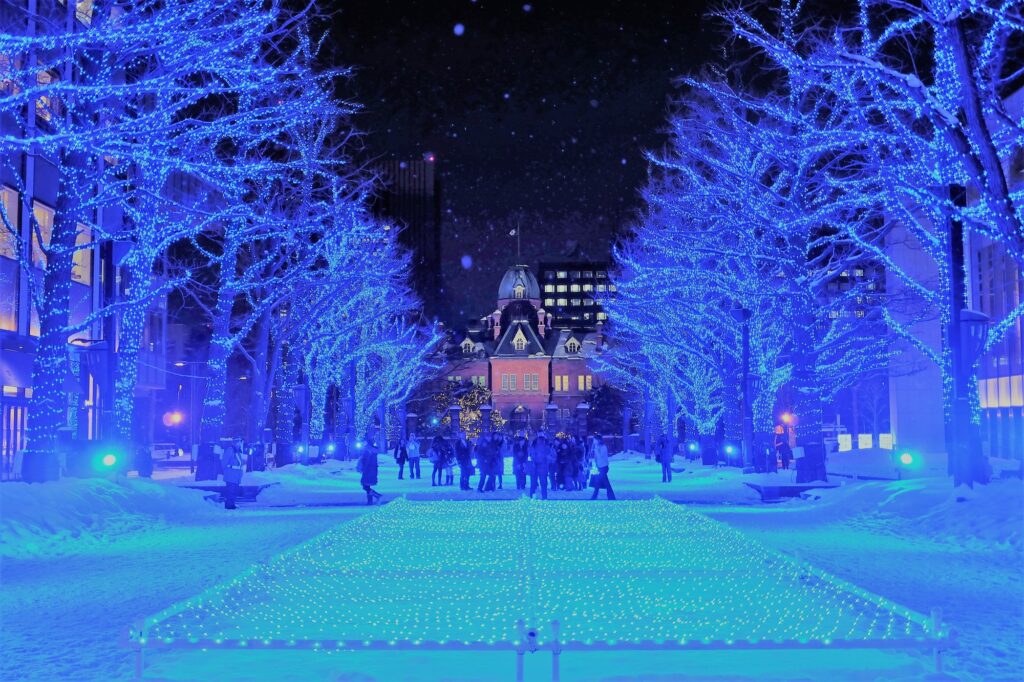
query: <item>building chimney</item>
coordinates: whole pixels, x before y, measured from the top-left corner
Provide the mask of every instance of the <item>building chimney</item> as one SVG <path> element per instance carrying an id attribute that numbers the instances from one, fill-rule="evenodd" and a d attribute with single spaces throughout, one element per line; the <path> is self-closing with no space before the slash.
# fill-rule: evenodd
<path id="1" fill-rule="evenodd" d="M 500 321 L 501 314 L 499 310 L 495 310 L 492 315 L 494 334 L 493 336 L 494 340 L 498 340 L 500 336 L 500 332 L 501 328 Z"/>
<path id="2" fill-rule="evenodd" d="M 546 338 L 546 322 L 547 318 L 545 312 L 542 307 L 538 312 L 538 333 L 541 338 Z"/>

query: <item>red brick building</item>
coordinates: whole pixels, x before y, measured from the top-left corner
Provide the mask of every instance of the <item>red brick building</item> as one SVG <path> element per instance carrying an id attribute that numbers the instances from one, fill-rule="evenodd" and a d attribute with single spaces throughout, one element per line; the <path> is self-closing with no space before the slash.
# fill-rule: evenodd
<path id="1" fill-rule="evenodd" d="M 601 350 L 605 341 L 601 321 L 593 328 L 553 328 L 551 315 L 541 306 L 540 286 L 527 265 L 513 265 L 507 270 L 499 284 L 496 309 L 466 329 L 453 332 L 449 338 L 446 378 L 452 381 L 469 381 L 490 388 L 493 406 L 510 424 L 510 429 L 535 431 L 546 426 L 556 430 L 577 432 L 585 429 L 586 395 L 602 381 L 590 367 L 588 360 Z"/>

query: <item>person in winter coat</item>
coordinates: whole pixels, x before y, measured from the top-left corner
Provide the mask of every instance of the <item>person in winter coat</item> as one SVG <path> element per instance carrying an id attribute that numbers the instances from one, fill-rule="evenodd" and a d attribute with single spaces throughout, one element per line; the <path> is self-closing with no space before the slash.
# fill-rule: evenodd
<path id="1" fill-rule="evenodd" d="M 432 474 L 431 483 L 432 487 L 442 485 L 442 481 L 444 462 L 444 442 L 442 437 L 438 435 L 432 441 L 428 453 L 428 458 L 432 465 Z"/>
<path id="2" fill-rule="evenodd" d="M 372 488 L 378 483 L 378 463 L 376 449 L 369 447 L 365 447 L 362 452 L 358 463 L 361 474 L 360 482 L 367 496 L 367 504 L 372 505 L 375 501 L 380 499 L 383 496 Z"/>
<path id="3" fill-rule="evenodd" d="M 672 440 L 665 436 L 661 436 L 658 443 L 658 459 L 661 464 L 662 474 L 662 482 L 671 482 L 672 478 L 672 471 L 671 467 L 673 462 L 674 456 Z"/>
<path id="4" fill-rule="evenodd" d="M 498 446 L 493 433 L 485 433 L 480 436 L 477 447 L 477 466 L 480 471 L 477 492 L 495 491 L 495 481 L 496 461 L 499 456 L 497 450 Z"/>
<path id="5" fill-rule="evenodd" d="M 416 435 L 412 435 L 406 445 L 410 479 L 417 479 L 421 478 L 420 464 L 421 454 L 421 444 Z"/>
<path id="6" fill-rule="evenodd" d="M 239 491 L 244 469 L 244 460 L 240 448 L 233 442 L 224 442 L 221 446 L 221 461 L 222 473 L 225 484 L 224 509 L 236 509 L 236 501 Z"/>
<path id="7" fill-rule="evenodd" d="M 547 499 L 547 487 L 551 464 L 555 456 L 553 447 L 546 434 L 541 432 L 531 445 L 530 450 L 531 475 L 530 496 L 533 497 L 539 485 L 542 499 Z"/>
<path id="8" fill-rule="evenodd" d="M 512 445 L 513 471 L 515 477 L 517 490 L 525 490 L 526 484 L 527 473 L 529 462 L 529 445 L 527 440 L 521 432 L 516 435 Z"/>
<path id="9" fill-rule="evenodd" d="M 408 460 L 408 454 L 406 441 L 404 439 L 400 439 L 396 445 L 394 452 L 394 458 L 399 467 L 398 476 L 399 481 L 403 479 L 405 465 Z M 412 477 L 412 473 L 410 469 L 410 478 Z"/>
<path id="10" fill-rule="evenodd" d="M 467 439 L 465 433 L 462 433 L 455 446 L 455 454 L 460 472 L 460 490 L 470 490 L 470 477 L 472 473 L 472 446 Z"/>
<path id="11" fill-rule="evenodd" d="M 782 467 L 785 471 L 789 469 L 789 465 L 792 460 L 792 450 L 789 443 L 788 434 L 784 433 L 776 433 L 775 438 L 775 446 L 777 457 L 781 459 Z"/>
<path id="12" fill-rule="evenodd" d="M 607 500 L 615 500 L 614 493 L 608 477 L 609 465 L 609 455 L 607 447 L 603 441 L 603 436 L 600 434 L 595 434 L 592 450 L 593 458 L 598 470 L 597 480 L 592 483 L 594 490 L 591 500 L 597 499 L 599 493 L 602 488 L 606 489 Z"/>
<path id="13" fill-rule="evenodd" d="M 448 441 L 444 441 L 444 449 L 443 453 L 444 457 L 444 486 L 453 485 L 454 481 L 454 474 L 455 452 L 453 447 Z"/>

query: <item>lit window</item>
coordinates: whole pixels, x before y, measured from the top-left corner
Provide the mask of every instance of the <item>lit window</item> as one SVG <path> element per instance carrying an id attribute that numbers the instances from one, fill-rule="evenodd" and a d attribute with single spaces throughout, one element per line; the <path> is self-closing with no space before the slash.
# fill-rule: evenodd
<path id="1" fill-rule="evenodd" d="M 571 339 L 566 343 L 566 348 L 567 352 L 572 353 L 578 353 L 580 349 L 580 345 L 575 339 Z"/>
<path id="2" fill-rule="evenodd" d="M 585 377 L 582 375 L 578 375 L 577 380 L 578 378 L 578 390 L 580 391 L 584 391 L 585 389 Z"/>
<path id="3" fill-rule="evenodd" d="M 514 373 L 509 375 L 509 391 L 515 391 L 516 389 L 517 381 L 517 377 Z"/>
<path id="4" fill-rule="evenodd" d="M 585 279 L 593 278 L 593 272 L 591 271 L 584 271 L 581 276 Z"/>
<path id="5" fill-rule="evenodd" d="M 560 306 L 564 306 L 568 305 L 568 303 L 567 299 L 563 298 L 559 298 L 558 300 L 557 298 L 557 305 Z"/>
<path id="6" fill-rule="evenodd" d="M 565 271 L 558 271 L 557 274 L 557 278 L 560 279 L 566 279 L 567 277 L 567 272 Z"/>
<path id="7" fill-rule="evenodd" d="M 523 351 L 526 346 L 526 339 L 520 336 L 514 339 L 513 344 L 517 351 Z"/>
<path id="8" fill-rule="evenodd" d="M 597 291 L 600 292 L 605 292 L 607 288 L 606 285 L 600 284 L 598 285 L 597 286 Z"/>
<path id="9" fill-rule="evenodd" d="M 555 305 L 555 299 L 551 298 L 548 298 L 544 300 L 544 302 L 545 306 L 549 306 L 550 307 Z"/>
<path id="10" fill-rule="evenodd" d="M 525 297 L 525 287 L 521 284 L 517 284 L 514 288 L 514 298 L 521 299 Z"/>
<path id="11" fill-rule="evenodd" d="M 35 221 L 38 225 L 38 232 L 33 224 L 32 241 L 32 262 L 35 267 L 45 270 L 46 264 L 46 255 L 43 250 L 49 247 L 54 223 L 54 210 L 34 201 L 33 210 Z M 40 234 L 42 238 L 42 247 L 39 240 Z"/>
<path id="12" fill-rule="evenodd" d="M 545 284 L 544 289 L 545 293 L 551 293 L 555 292 L 555 286 L 550 284 Z"/>
<path id="13" fill-rule="evenodd" d="M 91 229 L 88 225 L 79 224 L 75 242 L 76 249 L 73 254 L 72 280 L 84 284 L 91 284 L 92 278 L 92 250 L 90 247 L 92 240 L 92 234 Z"/>
<path id="14" fill-rule="evenodd" d="M 608 320 L 607 319 L 607 314 L 603 312 L 598 312 L 596 315 L 596 319 L 600 321 Z"/>
<path id="15" fill-rule="evenodd" d="M 578 284 L 572 284 L 570 287 L 570 291 L 575 293 L 579 293 L 581 290 L 581 286 Z"/>
<path id="16" fill-rule="evenodd" d="M 13 190 L 3 186 L 0 190 L 0 197 L 7 220 L 0 218 L 0 256 L 16 259 L 16 242 L 14 236 L 8 228 L 7 221 L 15 230 L 19 230 L 18 214 L 18 194 Z"/>
<path id="17" fill-rule="evenodd" d="M 591 390 L 592 388 L 592 375 L 587 375 L 586 378 L 586 390 Z"/>
<path id="18" fill-rule="evenodd" d="M 613 284 L 609 284 L 607 288 L 608 291 L 613 292 L 617 291 L 617 287 Z"/>
<path id="19" fill-rule="evenodd" d="M 560 293 L 566 293 L 567 291 L 567 286 L 565 285 L 558 285 L 557 288 L 557 292 Z"/>
<path id="20" fill-rule="evenodd" d="M 586 306 L 590 306 L 594 305 L 594 299 L 590 298 L 587 298 L 583 299 L 583 304 Z"/>
<path id="21" fill-rule="evenodd" d="M 605 278 L 608 274 L 604 271 L 597 271 L 597 275 L 596 273 L 597 278 Z"/>
<path id="22" fill-rule="evenodd" d="M 583 284 L 582 287 L 582 291 L 585 292 L 590 292 L 594 290 L 594 285 L 590 284 Z"/>
<path id="23" fill-rule="evenodd" d="M 865 271 L 864 270 L 860 268 L 856 268 L 854 271 L 854 275 L 857 277 L 863 277 L 865 273 Z"/>
<path id="24" fill-rule="evenodd" d="M 573 298 L 572 300 L 571 298 L 571 305 L 574 306 L 580 306 L 581 304 L 581 299 L 577 298 Z"/>

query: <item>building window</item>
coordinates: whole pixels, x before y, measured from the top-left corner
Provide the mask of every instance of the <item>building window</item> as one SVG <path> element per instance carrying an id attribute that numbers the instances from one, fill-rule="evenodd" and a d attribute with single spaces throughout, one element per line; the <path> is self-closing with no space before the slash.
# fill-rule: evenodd
<path id="1" fill-rule="evenodd" d="M 596 315 L 596 319 L 600 321 L 608 320 L 607 319 L 607 314 L 603 312 L 598 312 Z"/>
<path id="2" fill-rule="evenodd" d="M 555 286 L 550 284 L 545 284 L 544 287 L 544 291 L 547 293 L 551 293 L 555 292 Z"/>
<path id="3" fill-rule="evenodd" d="M 557 286 L 557 292 L 560 293 L 566 293 L 567 291 L 567 286 L 563 284 Z"/>
<path id="4" fill-rule="evenodd" d="M 606 287 L 609 292 L 613 292 L 617 291 L 617 286 L 614 284 L 610 284 Z"/>
<path id="5" fill-rule="evenodd" d="M 90 246 L 92 242 L 92 236 L 91 227 L 79 223 L 75 243 L 76 248 L 73 254 L 72 280 L 86 285 L 91 284 L 92 278 L 92 250 Z"/>
<path id="6" fill-rule="evenodd" d="M 539 391 L 539 374 L 523 374 L 523 385 L 525 391 Z"/>
<path id="7" fill-rule="evenodd" d="M 572 284 L 570 287 L 570 291 L 574 293 L 579 293 L 581 290 L 581 286 L 578 284 Z"/>
<path id="8" fill-rule="evenodd" d="M 557 299 L 557 305 L 560 306 L 564 306 L 568 305 L 568 302 L 566 298 L 561 298 Z"/>
<path id="9" fill-rule="evenodd" d="M 592 386 L 592 375 L 578 375 L 578 388 L 580 392 L 591 390 Z"/>
<path id="10" fill-rule="evenodd" d="M 597 292 L 605 292 L 607 288 L 605 284 L 600 284 L 596 287 Z"/>
<path id="11" fill-rule="evenodd" d="M 18 196 L 17 192 L 7 187 L 1 187 L 0 196 L 5 214 L 6 220 L 0 219 L 0 256 L 16 260 L 16 241 L 14 236 L 8 228 L 7 221 L 15 231 L 20 232 L 18 204 Z"/>
<path id="12" fill-rule="evenodd" d="M 568 375 L 554 375 L 555 385 L 555 392 L 567 392 L 569 389 L 569 380 Z"/>
<path id="13" fill-rule="evenodd" d="M 572 271 L 571 274 L 571 278 L 574 279 L 579 279 L 581 274 L 580 271 Z"/>
<path id="14" fill-rule="evenodd" d="M 581 305 L 581 299 L 577 298 L 573 298 L 572 300 L 571 298 L 571 304 L 572 306 L 577 307 Z"/>
<path id="15" fill-rule="evenodd" d="M 582 285 L 582 291 L 585 292 L 592 292 L 594 289 L 594 285 L 592 284 L 587 283 Z"/>
<path id="16" fill-rule="evenodd" d="M 568 353 L 578 353 L 580 349 L 580 345 L 578 341 L 574 339 L 570 339 L 566 344 L 566 349 Z"/>
<path id="17" fill-rule="evenodd" d="M 553 307 L 555 304 L 555 299 L 551 298 L 548 298 L 544 300 L 545 307 L 546 306 Z"/>
<path id="18" fill-rule="evenodd" d="M 599 279 L 608 277 L 606 271 L 597 271 L 596 276 Z"/>
<path id="19" fill-rule="evenodd" d="M 594 305 L 594 299 L 590 298 L 584 298 L 582 303 L 586 306 L 590 306 Z"/>
<path id="20" fill-rule="evenodd" d="M 557 274 L 557 278 L 560 279 L 566 279 L 567 277 L 567 272 L 565 271 L 558 271 Z"/>
<path id="21" fill-rule="evenodd" d="M 521 351 L 525 350 L 526 344 L 526 340 L 521 336 L 517 336 L 513 341 L 513 345 L 517 351 Z"/>
<path id="22" fill-rule="evenodd" d="M 525 287 L 521 284 L 517 284 L 514 288 L 514 298 L 519 299 L 525 298 Z"/>
<path id="23" fill-rule="evenodd" d="M 508 382 L 509 374 L 501 374 L 501 383 L 502 391 L 507 392 L 509 389 L 509 380 Z"/>
<path id="24" fill-rule="evenodd" d="M 517 391 L 517 375 L 513 374 L 508 375 L 509 379 L 509 391 Z"/>
<path id="25" fill-rule="evenodd" d="M 585 279 L 592 279 L 593 277 L 593 272 L 591 271 L 584 271 L 581 276 Z"/>
<path id="26" fill-rule="evenodd" d="M 38 224 L 38 233 L 33 225 L 32 238 L 32 263 L 36 268 L 45 269 L 47 261 L 44 250 L 49 247 L 53 229 L 54 219 L 54 210 L 44 205 L 34 201 L 33 210 L 35 220 Z M 39 240 L 40 235 L 42 239 L 42 245 Z"/>
<path id="27" fill-rule="evenodd" d="M 583 319 L 585 320 L 589 320 L 592 319 L 592 314 L 590 313 L 584 313 L 583 315 Z"/>

